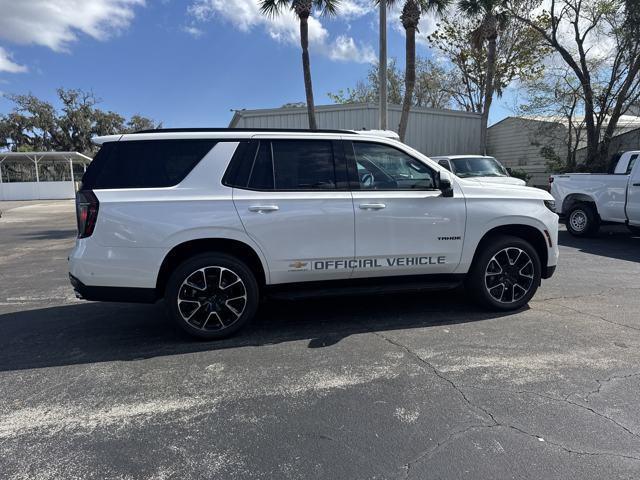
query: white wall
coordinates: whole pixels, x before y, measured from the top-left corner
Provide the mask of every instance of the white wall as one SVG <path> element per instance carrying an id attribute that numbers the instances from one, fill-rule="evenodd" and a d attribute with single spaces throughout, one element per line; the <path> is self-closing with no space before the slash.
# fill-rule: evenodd
<path id="1" fill-rule="evenodd" d="M 406 138 L 406 143 L 428 156 L 463 154 L 480 154 L 480 136 L 481 118 L 479 114 L 457 111 L 413 107 L 411 111 Z M 316 116 L 319 129 L 350 129 L 357 130 L 378 128 L 378 106 L 370 104 L 349 104 L 343 105 L 316 106 Z M 237 111 L 229 127 L 236 128 L 308 128 L 307 109 L 299 108 L 286 108 Z M 401 107 L 396 105 L 388 105 L 388 129 L 397 130 L 401 114 Z"/>
<path id="2" fill-rule="evenodd" d="M 75 192 L 74 183 L 70 181 L 61 181 L 59 182 L 18 182 L 0 183 L 0 200 L 28 200 L 63 199 L 70 199 L 75 197 Z"/>
<path id="3" fill-rule="evenodd" d="M 558 139 L 566 137 L 566 129 L 560 124 L 515 117 L 508 117 L 488 128 L 487 154 L 493 156 L 506 166 L 518 170 L 523 170 L 531 176 L 530 185 L 545 187 L 548 183 L 549 172 L 547 171 L 546 160 L 540 153 L 541 147 L 545 145 L 551 146 L 555 151 L 561 154 L 567 147 Z"/>

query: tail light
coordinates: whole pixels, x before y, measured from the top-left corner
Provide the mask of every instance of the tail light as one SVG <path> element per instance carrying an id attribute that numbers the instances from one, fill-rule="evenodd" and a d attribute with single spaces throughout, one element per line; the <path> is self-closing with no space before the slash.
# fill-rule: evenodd
<path id="1" fill-rule="evenodd" d="M 78 228 L 78 238 L 85 238 L 91 236 L 94 230 L 97 220 L 99 206 L 99 202 L 96 196 L 91 190 L 85 190 L 77 193 L 76 198 L 76 209 Z"/>

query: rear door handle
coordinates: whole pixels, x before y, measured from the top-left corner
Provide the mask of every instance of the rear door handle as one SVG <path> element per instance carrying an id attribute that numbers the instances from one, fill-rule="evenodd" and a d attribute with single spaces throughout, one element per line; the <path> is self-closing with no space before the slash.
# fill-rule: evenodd
<path id="1" fill-rule="evenodd" d="M 278 211 L 279 207 L 276 205 L 253 205 L 248 207 L 248 210 L 252 212 L 260 212 L 258 213 L 269 212 Z"/>
<path id="2" fill-rule="evenodd" d="M 364 203 L 359 205 L 359 208 L 365 210 L 378 210 L 386 208 L 386 205 L 382 203 Z"/>

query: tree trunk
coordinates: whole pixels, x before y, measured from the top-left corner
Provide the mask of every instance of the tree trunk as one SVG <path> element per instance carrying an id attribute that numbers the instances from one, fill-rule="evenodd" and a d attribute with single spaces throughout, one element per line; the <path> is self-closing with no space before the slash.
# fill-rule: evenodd
<path id="1" fill-rule="evenodd" d="M 405 89 L 400 122 L 398 132 L 401 141 L 404 142 L 406 134 L 415 85 L 416 75 L 416 45 L 415 41 L 416 31 L 416 26 L 409 26 L 406 30 L 406 58 L 405 81 Z"/>
<path id="2" fill-rule="evenodd" d="M 484 103 L 481 120 L 481 154 L 486 155 L 488 120 L 494 92 L 494 84 L 496 64 L 497 35 L 493 35 L 488 39 L 487 54 L 487 72 Z"/>
<path id="3" fill-rule="evenodd" d="M 315 115 L 315 109 L 310 64 L 310 60 L 308 48 L 309 44 L 308 33 L 308 16 L 300 16 L 300 32 L 302 52 L 302 58 L 304 78 L 309 128 L 312 130 L 317 130 L 317 125 Z"/>

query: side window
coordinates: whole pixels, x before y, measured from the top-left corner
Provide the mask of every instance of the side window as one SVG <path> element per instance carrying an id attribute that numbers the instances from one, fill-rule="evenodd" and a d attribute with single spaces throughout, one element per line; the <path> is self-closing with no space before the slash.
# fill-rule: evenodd
<path id="1" fill-rule="evenodd" d="M 435 172 L 425 164 L 405 153 L 393 147 L 381 144 L 361 142 L 353 142 L 358 178 L 360 189 L 367 190 L 435 190 Z"/>
<path id="2" fill-rule="evenodd" d="M 249 178 L 249 187 L 258 190 L 274 190 L 274 171 L 270 143 L 264 141 L 259 144 Z"/>
<path id="3" fill-rule="evenodd" d="M 188 174 L 213 147 L 217 142 L 213 140 L 141 140 L 139 141 L 124 141 L 105 144 L 92 164 L 83 178 L 83 188 L 107 189 L 126 188 L 154 188 L 174 186 L 181 182 Z"/>
<path id="4" fill-rule="evenodd" d="M 445 168 L 450 171 L 451 171 L 451 165 L 450 165 L 448 160 L 443 159 L 438 161 L 439 165 L 443 166 Z"/>
<path id="5" fill-rule="evenodd" d="M 252 189 L 261 190 L 330 190 L 336 188 L 336 179 L 333 147 L 331 141 L 300 140 L 274 140 L 260 142 L 249 178 L 248 187 Z"/>
<path id="6" fill-rule="evenodd" d="M 636 154 L 631 157 L 627 168 L 625 174 L 629 174 L 632 172 L 634 165 L 637 160 L 638 156 L 638 154 Z"/>

